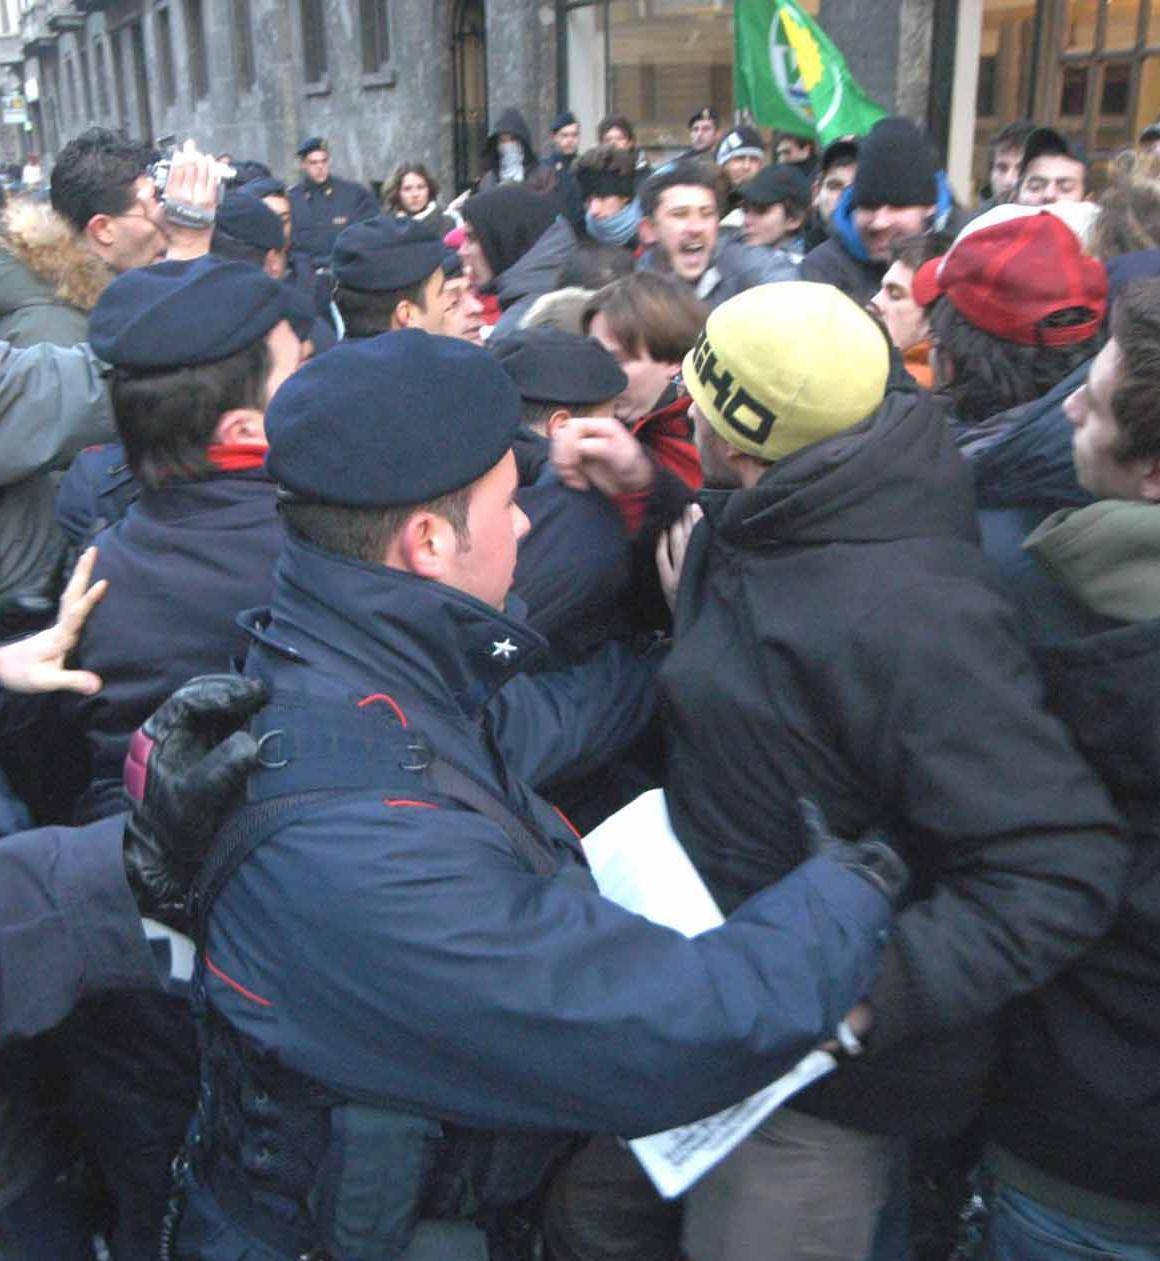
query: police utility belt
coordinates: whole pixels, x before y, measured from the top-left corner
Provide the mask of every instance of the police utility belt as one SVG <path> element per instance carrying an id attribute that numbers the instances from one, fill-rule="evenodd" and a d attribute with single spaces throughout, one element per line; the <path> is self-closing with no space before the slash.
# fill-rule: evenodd
<path id="1" fill-rule="evenodd" d="M 476 1130 L 434 1121 L 388 1099 L 357 1099 L 285 1066 L 218 1015 L 205 1002 L 203 985 L 195 985 L 203 1081 L 192 1137 L 177 1175 L 189 1196 L 186 1212 L 198 1216 L 200 1191 L 208 1191 L 230 1222 L 280 1257 L 313 1261 L 393 1261 L 394 1257 L 466 1258 L 481 1255 L 462 1242 L 408 1250 L 423 1239 L 423 1229 L 474 1221 L 485 1231 L 491 1261 L 532 1257 L 534 1229 L 519 1211 L 505 1212 L 537 1190 L 551 1164 L 574 1143 L 572 1135 Z M 208 916 L 218 895 L 239 867 L 268 839 L 329 801 L 432 793 L 485 816 L 507 835 L 516 852 L 535 873 L 554 876 L 568 865 L 587 887 L 593 887 L 588 871 L 486 783 L 434 750 L 413 726 L 403 727 L 386 705 L 358 710 L 353 700 L 344 703 L 277 689 L 250 729 L 259 742 L 262 769 L 251 775 L 246 802 L 228 821 L 199 874 L 190 901 L 200 957 L 204 955 Z M 343 1201 L 342 1170 L 326 1186 L 332 1115 L 341 1112 L 344 1137 L 389 1172 L 365 1224 L 335 1201 Z M 335 1246 L 334 1224 L 348 1213 L 341 1235 L 361 1240 L 356 1249 Z M 270 1209 L 271 1197 L 302 1210 L 291 1218 Z M 326 1228 L 313 1206 L 326 1206 L 332 1225 Z M 352 1212 L 366 1211 L 366 1186 Z"/>

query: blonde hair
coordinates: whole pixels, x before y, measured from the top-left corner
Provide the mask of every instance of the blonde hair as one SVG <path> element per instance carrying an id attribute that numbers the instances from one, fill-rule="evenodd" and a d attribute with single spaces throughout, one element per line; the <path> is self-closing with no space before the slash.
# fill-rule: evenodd
<path id="1" fill-rule="evenodd" d="M 1112 183 L 1100 199 L 1098 213 L 1089 235 L 1088 248 L 1094 256 L 1105 261 L 1129 252 L 1160 247 L 1160 156 L 1153 154 L 1136 154 L 1128 152 L 1117 160 Z"/>

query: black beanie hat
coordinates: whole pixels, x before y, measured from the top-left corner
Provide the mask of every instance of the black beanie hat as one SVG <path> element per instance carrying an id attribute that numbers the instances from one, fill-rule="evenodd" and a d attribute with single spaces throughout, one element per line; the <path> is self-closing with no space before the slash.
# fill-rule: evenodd
<path id="1" fill-rule="evenodd" d="M 471 197 L 464 205 L 462 215 L 475 230 L 487 259 L 497 277 L 522 257 L 553 223 L 559 209 L 554 199 L 534 192 L 519 183 L 508 183 Z"/>
<path id="2" fill-rule="evenodd" d="M 853 184 L 852 207 L 895 206 L 924 206 L 936 204 L 938 196 L 935 159 L 927 139 L 909 119 L 902 117 L 888 117 L 879 121 L 859 144 L 857 173 Z"/>

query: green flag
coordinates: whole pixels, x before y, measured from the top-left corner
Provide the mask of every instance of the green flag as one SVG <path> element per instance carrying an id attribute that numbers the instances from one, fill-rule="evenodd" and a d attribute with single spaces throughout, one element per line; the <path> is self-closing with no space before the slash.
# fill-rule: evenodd
<path id="1" fill-rule="evenodd" d="M 810 16 L 793 0 L 734 0 L 735 51 L 734 70 L 736 106 L 749 111 L 757 123 L 799 134 L 813 133 L 823 145 L 845 134 L 862 135 L 886 112 L 867 96 L 850 73 L 840 52 Z"/>

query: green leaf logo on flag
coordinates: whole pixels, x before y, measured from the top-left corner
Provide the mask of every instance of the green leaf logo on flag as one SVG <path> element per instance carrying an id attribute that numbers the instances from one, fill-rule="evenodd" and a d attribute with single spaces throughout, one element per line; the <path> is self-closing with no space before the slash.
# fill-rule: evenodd
<path id="1" fill-rule="evenodd" d="M 734 64 L 735 97 L 738 108 L 747 109 L 759 124 L 793 132 L 815 134 L 823 145 L 840 136 L 864 134 L 886 112 L 866 95 L 850 73 L 842 55 L 819 26 L 792 0 L 734 0 L 735 52 Z"/>

